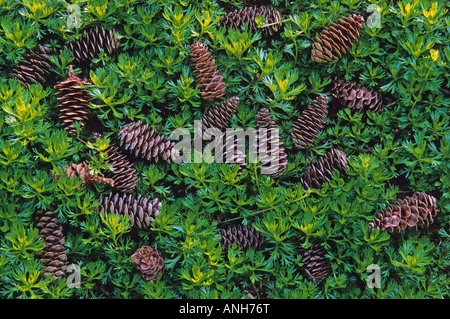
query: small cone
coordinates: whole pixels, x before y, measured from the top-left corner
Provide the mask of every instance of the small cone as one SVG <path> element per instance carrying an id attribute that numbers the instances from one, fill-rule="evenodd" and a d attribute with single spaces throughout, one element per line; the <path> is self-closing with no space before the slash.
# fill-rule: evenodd
<path id="1" fill-rule="evenodd" d="M 141 275 L 144 280 L 150 281 L 155 280 L 158 274 L 164 274 L 164 261 L 163 257 L 159 254 L 157 250 L 150 246 L 146 245 L 138 249 L 132 256 L 132 261 L 135 267 Z"/>
<path id="2" fill-rule="evenodd" d="M 218 163 L 225 163 L 231 165 L 239 165 L 239 169 L 237 173 L 237 177 L 241 175 L 243 170 L 246 166 L 246 162 L 245 145 L 238 138 L 231 134 L 224 132 L 221 137 L 217 139 L 216 149 L 220 149 L 221 146 L 222 153 L 220 151 L 215 154 L 217 164 Z M 219 145 L 220 142 L 223 145 Z"/>
<path id="3" fill-rule="evenodd" d="M 223 96 L 225 93 L 226 86 L 220 73 L 215 65 L 215 61 L 212 57 L 206 45 L 196 42 L 191 45 L 190 50 L 191 65 L 193 69 L 193 73 L 196 80 L 197 87 L 200 89 L 200 94 L 205 100 L 210 101 L 217 99 Z"/>
<path id="4" fill-rule="evenodd" d="M 279 137 L 279 133 L 277 132 L 278 128 L 275 122 L 272 118 L 268 109 L 267 108 L 263 108 L 258 111 L 256 121 L 258 124 L 258 131 L 257 138 L 256 153 L 261 162 L 262 167 L 260 172 L 271 176 L 274 178 L 278 178 L 282 176 L 286 170 L 288 162 L 287 158 L 287 154 Z"/>
<path id="5" fill-rule="evenodd" d="M 275 127 L 277 126 L 275 121 L 273 119 L 268 108 L 263 107 L 258 111 L 256 119 L 257 126 L 260 128 L 268 128 Z"/>
<path id="6" fill-rule="evenodd" d="M 78 177 L 82 179 L 83 181 L 82 187 L 88 186 L 90 183 L 97 182 L 107 184 L 114 187 L 114 180 L 110 179 L 90 173 L 90 165 L 85 162 L 81 162 L 83 163 L 77 164 L 73 163 L 65 167 L 65 172 L 69 178 Z"/>
<path id="7" fill-rule="evenodd" d="M 313 44 L 311 54 L 311 59 L 316 62 L 320 63 L 324 63 L 340 59 L 347 51 L 350 46 L 355 42 L 356 42 L 360 35 L 360 31 L 363 27 L 362 22 L 364 22 L 364 18 L 359 15 L 353 14 L 347 17 L 344 17 L 337 21 L 332 23 L 330 26 L 323 30 L 321 34 L 317 36 Z"/>

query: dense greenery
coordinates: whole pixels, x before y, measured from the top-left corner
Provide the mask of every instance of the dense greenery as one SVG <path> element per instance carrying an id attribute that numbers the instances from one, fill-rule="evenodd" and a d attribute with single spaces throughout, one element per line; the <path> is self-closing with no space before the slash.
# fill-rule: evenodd
<path id="1" fill-rule="evenodd" d="M 261 1 L 279 10 L 284 18 L 281 32 L 269 38 L 243 29 L 227 31 L 216 26 L 222 14 L 229 10 L 242 7 L 244 1 L 134 0 L 72 1 L 81 7 L 81 28 L 68 28 L 67 2 L 56 0 L 0 0 L 0 162 L 0 296 L 7 298 L 247 298 L 249 294 L 274 298 L 448 298 L 450 293 L 449 251 L 450 245 L 450 147 L 449 114 L 450 17 L 444 1 L 431 0 L 375 1 L 341 0 L 288 1 L 283 0 Z M 177 128 L 193 129 L 193 125 L 213 103 L 202 100 L 196 87 L 189 61 L 189 47 L 196 40 L 207 44 L 227 85 L 226 97 L 239 96 L 242 101 L 231 121 L 231 127 L 254 127 L 257 109 L 267 106 L 280 126 L 280 135 L 288 154 L 288 169 L 280 179 L 273 179 L 259 173 L 259 164 L 249 164 L 236 179 L 237 166 L 214 163 L 185 163 L 181 164 L 134 162 L 140 177 L 136 193 L 163 201 L 161 212 L 150 231 L 130 229 L 128 218 L 111 214 L 102 219 L 96 211 L 99 195 L 110 192 L 109 186 L 100 184 L 80 188 L 81 179 L 54 179 L 50 176 L 68 164 L 88 161 L 97 173 L 104 169 L 105 149 L 110 142 L 115 142 L 120 125 L 139 119 L 168 136 Z M 58 121 L 58 108 L 53 85 L 67 77 L 73 57 L 63 44 L 80 36 L 85 28 L 98 25 L 115 29 L 121 40 L 120 52 L 115 56 L 101 55 L 91 63 L 89 70 L 74 70 L 81 76 L 91 81 L 92 109 L 109 134 L 95 144 L 82 132 L 76 137 L 69 137 Z M 356 114 L 344 109 L 327 122 L 314 147 L 303 152 L 294 149 L 290 134 L 293 118 L 320 93 L 328 93 L 329 76 L 336 76 L 371 86 L 382 92 L 386 107 L 384 112 Z M 53 281 L 42 276 L 43 268 L 34 254 L 43 247 L 33 220 L 36 209 L 55 209 L 64 226 L 69 262 L 81 266 L 81 288 L 68 288 L 65 280 Z M 370 3 L 381 7 L 381 28 L 364 28 L 359 40 L 340 61 L 326 64 L 313 63 L 310 58 L 310 49 L 315 36 L 333 21 L 351 13 L 370 15 L 366 10 Z M 369 229 L 368 224 L 384 207 L 415 191 L 424 191 L 436 197 L 439 211 L 433 227 L 395 234 Z M 10 76 L 13 67 L 39 43 L 51 46 L 58 53 L 52 56 L 54 83 L 24 87 Z M 312 157 L 323 154 L 332 146 L 341 150 L 349 157 L 349 167 L 345 174 L 334 174 L 332 181 L 318 190 L 304 192 L 299 181 Z M 252 223 L 265 237 L 265 249 L 243 251 L 234 247 L 225 252 L 219 244 L 219 230 L 232 222 Z M 304 249 L 314 241 L 325 247 L 333 272 L 321 285 L 316 285 L 301 275 L 301 257 L 298 250 L 302 236 Z M 142 245 L 154 246 L 165 259 L 165 272 L 157 281 L 145 282 L 135 270 L 130 257 Z M 381 287 L 376 289 L 365 286 L 370 263 L 381 267 Z"/>

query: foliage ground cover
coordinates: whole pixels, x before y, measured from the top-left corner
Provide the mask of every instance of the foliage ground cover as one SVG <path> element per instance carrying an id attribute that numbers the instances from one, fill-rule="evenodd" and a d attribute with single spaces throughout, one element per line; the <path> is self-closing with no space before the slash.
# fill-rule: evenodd
<path id="1" fill-rule="evenodd" d="M 80 27 L 69 27 L 68 2 L 56 0 L 0 0 L 0 295 L 4 298 L 413 298 L 449 298 L 450 288 L 450 220 L 449 167 L 450 146 L 449 115 L 450 15 L 444 1 L 416 0 L 389 1 L 325 0 L 303 1 L 257 1 L 277 9 L 283 18 L 280 31 L 270 36 L 243 28 L 230 31 L 216 26 L 225 12 L 248 5 L 251 1 L 125 0 L 72 1 L 79 7 Z M 194 131 L 194 120 L 200 120 L 207 109 L 217 104 L 201 98 L 189 61 L 189 48 L 194 41 L 207 44 L 226 85 L 225 97 L 238 96 L 241 101 L 230 122 L 230 128 L 255 128 L 258 109 L 267 107 L 280 128 L 280 137 L 288 155 L 287 171 L 277 179 L 259 173 L 260 163 L 248 163 L 239 176 L 239 166 L 208 162 L 180 164 L 134 160 L 139 179 L 134 193 L 162 201 L 161 210 L 150 231 L 131 228 L 129 217 L 115 214 L 98 215 L 99 195 L 111 193 L 110 185 L 95 183 L 81 188 L 82 180 L 51 177 L 71 163 L 89 162 L 92 172 L 102 175 L 109 167 L 105 162 L 107 145 L 116 141 L 120 126 L 139 119 L 167 137 L 178 127 Z M 54 85 L 66 78 L 75 58 L 65 44 L 82 36 L 84 29 L 95 25 L 114 30 L 121 41 L 119 51 L 111 56 L 102 51 L 86 68 L 75 67 L 75 74 L 90 81 L 91 110 L 105 129 L 104 138 L 93 143 L 82 129 L 71 137 L 60 123 Z M 293 120 L 319 94 L 329 94 L 330 78 L 335 76 L 373 87 L 383 94 L 384 111 L 356 113 L 344 108 L 328 118 L 314 145 L 306 150 L 296 150 L 291 135 Z M 34 222 L 36 210 L 55 210 L 63 226 L 69 263 L 80 266 L 80 288 L 68 287 L 65 278 L 56 281 L 44 276 L 44 267 L 35 254 L 45 248 Z M 370 16 L 367 7 L 373 3 L 379 7 L 380 27 L 362 29 L 360 38 L 339 61 L 317 64 L 309 57 L 315 37 L 332 22 L 353 13 Z M 435 196 L 438 210 L 435 222 L 429 227 L 393 233 L 368 227 L 382 209 L 417 190 Z M 334 173 L 330 182 L 315 190 L 303 190 L 300 180 L 311 161 L 333 147 L 347 154 L 349 165 L 345 173 Z M 53 48 L 50 83 L 24 86 L 11 76 L 13 68 L 41 43 Z M 264 237 L 264 248 L 243 250 L 234 245 L 226 251 L 220 244 L 220 230 L 233 223 L 252 224 Z M 302 251 L 315 243 L 323 247 L 331 272 L 321 284 L 313 283 L 302 271 Z M 152 245 L 164 259 L 164 273 L 148 282 L 134 268 L 131 256 L 142 245 Z M 380 288 L 367 287 L 368 265 L 380 266 Z"/>

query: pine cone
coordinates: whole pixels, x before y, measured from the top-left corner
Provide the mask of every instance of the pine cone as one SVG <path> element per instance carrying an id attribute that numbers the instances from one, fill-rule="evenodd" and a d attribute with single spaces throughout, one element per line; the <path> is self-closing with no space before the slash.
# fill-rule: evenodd
<path id="1" fill-rule="evenodd" d="M 175 143 L 171 141 L 165 136 L 159 134 L 147 124 L 144 124 L 140 121 L 136 121 L 125 125 L 120 128 L 120 147 L 130 152 L 135 156 L 149 160 L 153 158 L 157 163 L 160 158 L 168 162 L 170 162 L 172 158 L 178 156 L 178 151 L 174 148 Z"/>
<path id="2" fill-rule="evenodd" d="M 270 278 L 264 278 L 256 282 L 250 286 L 245 285 L 247 287 L 243 289 L 248 297 L 248 298 L 261 300 L 262 299 L 272 299 L 272 293 L 277 290 L 276 281 L 277 281 L 276 277 L 272 277 Z"/>
<path id="3" fill-rule="evenodd" d="M 107 196 L 100 196 L 100 205 L 98 208 L 100 214 L 111 213 L 130 216 L 131 222 L 131 226 L 141 229 L 149 229 L 152 225 L 152 221 L 160 212 L 161 206 L 161 202 L 156 198 L 152 200 L 143 196 L 139 195 L 119 193 L 111 193 Z"/>
<path id="4" fill-rule="evenodd" d="M 158 274 L 164 274 L 164 260 L 162 256 L 158 252 L 158 251 L 150 246 L 145 245 L 135 251 L 135 253 L 131 256 L 133 263 L 140 274 L 141 274 L 142 278 L 148 281 L 155 280 Z"/>
<path id="5" fill-rule="evenodd" d="M 56 94 L 60 110 L 60 114 L 59 118 L 70 136 L 76 136 L 76 129 L 73 123 L 76 121 L 80 121 L 81 123 L 80 127 L 84 127 L 90 115 L 89 106 L 90 98 L 87 89 L 81 86 L 89 83 L 82 80 L 77 76 L 76 76 L 71 65 L 69 72 L 68 78 L 65 80 L 59 83 L 53 87 L 57 90 Z"/>
<path id="6" fill-rule="evenodd" d="M 25 55 L 24 59 L 13 69 L 12 74 L 15 77 L 20 81 L 22 85 L 27 86 L 33 84 L 39 84 L 44 85 L 47 81 L 50 74 L 50 68 L 52 67 L 52 63 L 50 61 L 50 56 L 52 53 L 52 49 L 43 45 L 39 45 L 37 49 L 34 51 Z"/>
<path id="7" fill-rule="evenodd" d="M 342 152 L 336 149 L 332 149 L 324 156 L 320 156 L 314 164 L 310 165 L 308 169 L 305 173 L 301 179 L 301 183 L 305 189 L 316 189 L 320 188 L 323 184 L 328 182 L 331 180 L 332 172 L 336 170 L 343 172 L 347 168 L 348 164 L 346 155 Z"/>
<path id="8" fill-rule="evenodd" d="M 112 167 L 114 171 L 106 170 L 103 173 L 106 177 L 112 179 L 114 182 L 114 188 L 119 192 L 127 193 L 132 191 L 136 188 L 138 177 L 136 170 L 133 165 L 117 146 L 110 144 L 106 150 L 107 158 L 104 162 Z M 101 134 L 97 133 L 92 133 L 94 139 L 100 139 L 102 138 Z"/>
<path id="9" fill-rule="evenodd" d="M 206 45 L 196 42 L 191 45 L 190 50 L 191 65 L 193 69 L 193 73 L 196 80 L 197 87 L 200 89 L 201 96 L 206 100 L 210 101 L 222 97 L 225 93 L 226 86 L 220 73 L 215 65 L 215 61 L 212 57 Z"/>
<path id="10" fill-rule="evenodd" d="M 293 124 L 293 130 L 291 134 L 293 141 L 294 145 L 299 149 L 305 149 L 313 145 L 317 137 L 324 127 L 325 123 L 325 119 L 328 113 L 328 100 L 326 95 L 320 95 L 314 100 L 312 104 L 308 106 L 296 120 Z"/>
<path id="11" fill-rule="evenodd" d="M 242 141 L 235 137 L 235 135 L 224 132 L 221 137 L 217 139 L 218 143 L 220 139 L 222 143 L 222 155 L 220 152 L 216 152 L 215 156 L 218 163 L 225 163 L 231 165 L 236 165 L 236 164 L 240 166 L 238 171 L 237 176 L 241 175 L 243 170 L 246 166 L 245 141 Z M 221 146 L 216 144 L 216 150 Z M 242 147 L 238 146 L 242 144 Z"/>
<path id="12" fill-rule="evenodd" d="M 49 211 L 45 212 L 41 210 L 37 210 L 35 219 L 36 221 L 36 227 L 39 232 L 39 236 L 44 241 L 45 245 L 43 250 L 36 252 L 36 256 L 43 264 L 45 268 L 44 275 L 46 277 L 50 275 L 58 279 L 64 276 L 68 265 L 67 258 L 67 251 L 65 246 L 65 237 L 63 233 L 63 229 L 60 221 L 53 211 Z"/>
<path id="13" fill-rule="evenodd" d="M 239 104 L 240 100 L 238 97 L 232 97 L 229 99 L 224 101 L 215 107 L 208 110 L 204 115 L 201 122 L 203 134 L 204 134 L 206 138 L 210 138 L 210 134 L 205 134 L 205 130 L 212 128 L 216 128 L 222 131 L 228 124 L 232 115 L 235 113 L 236 109 Z"/>
<path id="14" fill-rule="evenodd" d="M 90 174 L 90 165 L 84 162 L 78 164 L 73 163 L 65 167 L 65 172 L 69 178 L 75 177 L 79 177 L 83 180 L 82 187 L 85 187 L 94 182 L 97 182 L 107 184 L 114 187 L 114 180 L 107 178 L 94 174 Z"/>
<path id="15" fill-rule="evenodd" d="M 302 255 L 301 261 L 303 265 L 302 271 L 306 274 L 308 278 L 316 284 L 323 282 L 330 273 L 331 268 L 328 260 L 325 255 L 325 250 L 320 245 L 316 243 L 312 243 L 310 247 L 307 249 L 300 247 L 300 251 Z"/>
<path id="16" fill-rule="evenodd" d="M 268 108 L 263 107 L 258 111 L 256 119 L 257 126 L 260 128 L 267 128 L 276 127 L 276 123 L 273 119 Z"/>
<path id="17" fill-rule="evenodd" d="M 255 230 L 251 224 L 244 225 L 240 224 L 235 224 L 223 228 L 220 232 L 220 245 L 227 249 L 234 243 L 236 243 L 238 247 L 244 250 L 251 248 L 256 249 L 261 249 L 264 242 L 264 237 L 259 231 Z"/>
<path id="18" fill-rule="evenodd" d="M 320 35 L 317 36 L 312 46 L 311 57 L 314 62 L 328 62 L 340 59 L 346 53 L 348 48 L 360 37 L 360 29 L 363 28 L 362 22 L 364 22 L 364 18 L 359 15 L 353 14 L 347 17 L 344 17 L 337 21 L 332 23 L 331 25 L 322 31 Z"/>
<path id="19" fill-rule="evenodd" d="M 363 111 L 370 110 L 373 112 L 379 112 L 383 110 L 383 104 L 381 94 L 372 88 L 367 88 L 359 84 L 345 80 L 341 80 L 335 79 L 333 82 L 331 92 L 334 99 L 338 102 L 339 106 L 349 108 L 357 112 L 361 112 Z"/>
<path id="20" fill-rule="evenodd" d="M 84 35 L 81 39 L 74 40 L 68 43 L 68 48 L 72 53 L 77 63 L 85 63 L 90 61 L 98 56 L 102 50 L 107 54 L 111 55 L 118 49 L 120 44 L 118 40 L 115 35 L 114 30 L 106 30 L 102 27 L 93 27 L 95 28 L 90 28 L 84 31 Z"/>
<path id="21" fill-rule="evenodd" d="M 256 153 L 262 164 L 262 169 L 264 173 L 270 175 L 274 178 L 277 178 L 283 175 L 286 169 L 288 163 L 287 158 L 287 154 L 280 139 L 279 132 L 275 138 L 274 130 L 279 130 L 275 122 L 272 118 L 268 109 L 266 108 L 261 108 L 258 112 L 256 120 L 258 124 L 258 130 L 256 148 Z"/>
<path id="22" fill-rule="evenodd" d="M 264 36 L 273 35 L 279 30 L 282 23 L 281 18 L 280 12 L 275 9 L 268 8 L 264 6 L 252 6 L 250 7 L 246 7 L 242 9 L 237 9 L 228 13 L 224 14 L 218 24 L 218 27 L 223 27 L 227 29 L 240 29 L 244 24 L 248 25 L 249 31 L 254 32 L 260 30 Z M 264 21 L 265 27 L 259 28 L 255 20 L 256 17 L 261 17 L 264 16 Z"/>
<path id="23" fill-rule="evenodd" d="M 398 200 L 393 204 L 382 210 L 378 215 L 375 220 L 369 223 L 369 227 L 372 229 L 376 228 L 382 230 L 386 230 L 390 232 L 401 232 L 408 228 L 408 229 L 428 226 L 434 223 L 434 218 L 437 214 L 437 209 L 436 200 L 433 196 L 429 195 L 424 192 L 415 192 L 411 197 L 407 196 L 402 200 Z"/>

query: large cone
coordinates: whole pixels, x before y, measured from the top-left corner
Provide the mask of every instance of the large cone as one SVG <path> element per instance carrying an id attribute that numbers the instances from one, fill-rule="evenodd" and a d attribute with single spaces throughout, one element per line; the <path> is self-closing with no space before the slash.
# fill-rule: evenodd
<path id="1" fill-rule="evenodd" d="M 344 80 L 335 79 L 332 86 L 331 91 L 332 94 L 339 107 L 349 108 L 359 113 L 369 110 L 373 112 L 379 112 L 383 110 L 383 104 L 382 97 L 380 92 L 376 91 L 372 88 L 367 88 L 357 83 Z"/>
<path id="2" fill-rule="evenodd" d="M 89 103 L 91 100 L 87 88 L 82 86 L 90 83 L 83 80 L 76 76 L 71 65 L 69 72 L 68 78 L 65 80 L 59 83 L 53 87 L 57 90 L 56 94 L 59 106 L 59 117 L 62 124 L 70 136 L 76 136 L 77 132 L 73 122 L 80 121 L 80 128 L 84 127 L 90 115 Z"/>
<path id="3" fill-rule="evenodd" d="M 330 26 L 323 30 L 321 34 L 317 36 L 313 44 L 311 54 L 311 59 L 316 62 L 328 62 L 338 60 L 346 53 L 348 49 L 359 37 L 361 33 L 360 31 L 363 27 L 362 22 L 364 22 L 364 18 L 359 15 L 353 14 L 332 23 Z"/>
<path id="4" fill-rule="evenodd" d="M 255 230 L 251 224 L 244 225 L 240 224 L 235 224 L 223 228 L 220 232 L 221 239 L 220 240 L 220 245 L 227 249 L 234 243 L 236 243 L 238 247 L 244 250 L 251 248 L 256 249 L 260 249 L 264 242 L 264 237 L 259 231 Z"/>
<path id="5" fill-rule="evenodd" d="M 256 154 L 260 160 L 262 167 L 261 169 L 263 173 L 271 176 L 274 178 L 278 178 L 282 176 L 286 170 L 288 162 L 287 158 L 287 154 L 280 139 L 279 132 L 277 132 L 278 128 L 271 116 L 269 110 L 266 108 L 261 108 L 258 112 L 256 120 L 258 127 Z"/>
<path id="6" fill-rule="evenodd" d="M 87 63 L 98 56 L 102 50 L 107 54 L 112 55 L 119 47 L 119 41 L 115 34 L 114 30 L 107 30 L 102 27 L 93 27 L 95 28 L 90 28 L 84 31 L 82 38 L 69 42 L 67 46 L 71 51 L 77 63 Z"/>
<path id="7" fill-rule="evenodd" d="M 200 91 L 201 96 L 206 100 L 211 101 L 222 97 L 225 93 L 226 86 L 220 73 L 215 64 L 215 60 L 213 59 L 207 46 L 202 43 L 195 42 L 191 45 L 190 50 L 191 65 L 193 69 L 193 73 L 196 80 L 196 83 Z"/>
<path id="8" fill-rule="evenodd" d="M 65 246 L 65 237 L 61 223 L 55 212 L 38 210 L 35 217 L 36 223 L 36 227 L 39 231 L 39 235 L 45 243 L 45 248 L 42 250 L 37 252 L 36 255 L 43 264 L 45 268 L 44 276 L 53 276 L 55 279 L 64 278 L 68 264 L 67 254 L 67 250 Z"/>
<path id="9" fill-rule="evenodd" d="M 401 200 L 397 200 L 396 202 L 380 212 L 374 221 L 370 222 L 369 227 L 373 229 L 375 228 L 392 232 L 401 232 L 407 229 L 416 229 L 420 227 L 428 226 L 434 223 L 434 218 L 437 214 L 437 209 L 436 200 L 433 196 L 429 195 L 424 192 L 415 192 L 412 196 L 408 196 Z"/>
<path id="10" fill-rule="evenodd" d="M 135 157 L 149 160 L 154 159 L 156 163 L 160 159 L 169 162 L 171 162 L 173 158 L 178 155 L 178 153 L 174 146 L 175 146 L 175 142 L 170 141 L 167 137 L 158 133 L 148 125 L 140 121 L 136 121 L 125 125 L 120 128 L 119 136 L 120 138 L 120 147 L 134 155 Z"/>
<path id="11" fill-rule="evenodd" d="M 44 85 L 48 80 L 50 73 L 50 68 L 52 67 L 52 63 L 50 61 L 50 56 L 52 53 L 52 49 L 43 45 L 39 45 L 37 49 L 32 52 L 25 55 L 23 60 L 16 66 L 14 68 L 12 74 L 15 77 L 20 81 L 22 85 L 27 86 L 31 84 L 39 84 Z"/>
<path id="12" fill-rule="evenodd" d="M 162 205 L 158 198 L 150 199 L 140 195 L 117 193 L 111 193 L 107 196 L 101 196 L 100 199 L 99 214 L 110 213 L 114 213 L 120 215 L 126 215 L 130 216 L 131 226 L 141 229 L 146 229 L 152 227 L 152 221 L 159 213 Z"/>

